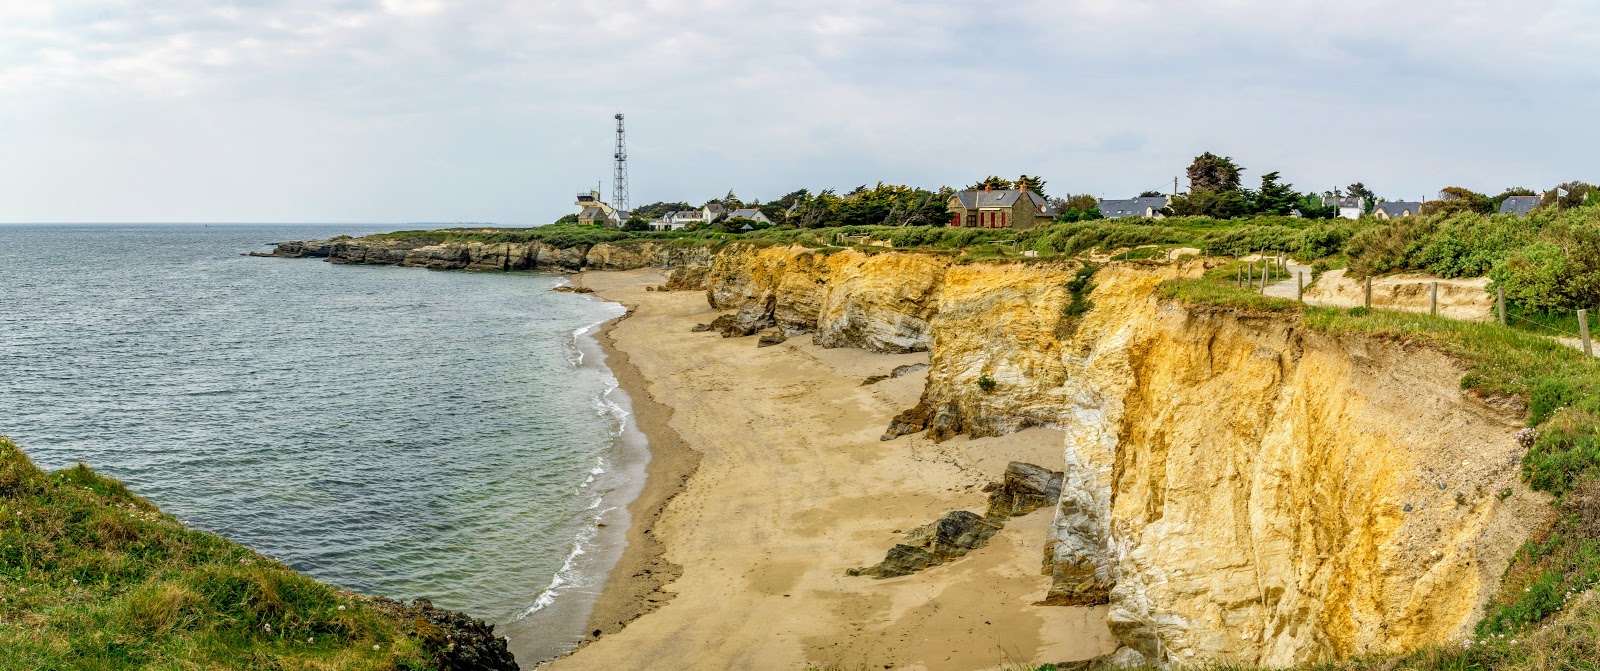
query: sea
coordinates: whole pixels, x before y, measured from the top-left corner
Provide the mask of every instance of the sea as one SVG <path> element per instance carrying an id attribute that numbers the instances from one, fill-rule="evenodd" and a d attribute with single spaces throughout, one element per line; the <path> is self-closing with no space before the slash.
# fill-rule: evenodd
<path id="1" fill-rule="evenodd" d="M 550 291 L 567 280 L 556 274 L 443 271 L 245 256 L 277 242 L 396 230 L 404 226 L 302 225 L 0 225 L 0 428 L 43 468 L 56 470 L 81 462 L 120 480 L 185 523 L 241 543 L 317 579 L 361 593 L 403 599 L 424 598 L 493 623 L 526 668 L 569 649 L 581 638 L 595 597 L 620 552 L 628 521 L 626 506 L 641 488 L 648 451 L 593 335 L 601 324 L 624 313 L 622 307 L 585 294 Z"/>

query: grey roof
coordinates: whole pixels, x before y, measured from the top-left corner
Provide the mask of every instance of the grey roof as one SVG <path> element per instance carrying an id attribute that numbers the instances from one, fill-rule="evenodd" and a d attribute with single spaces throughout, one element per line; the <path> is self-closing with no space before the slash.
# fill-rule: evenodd
<path id="1" fill-rule="evenodd" d="M 1381 212 L 1391 218 L 1399 217 L 1404 215 L 1407 210 L 1412 215 L 1416 215 L 1420 214 L 1422 202 L 1398 201 L 1391 202 L 1378 202 L 1374 207 L 1372 214 L 1376 215 Z"/>
<path id="2" fill-rule="evenodd" d="M 732 211 L 729 215 L 729 218 L 738 218 L 742 217 L 747 218 L 753 218 L 761 214 L 761 210 L 754 208 L 743 208 Z"/>
<path id="3" fill-rule="evenodd" d="M 1360 208 L 1364 207 L 1364 198 L 1357 196 L 1339 197 L 1323 196 L 1323 203 L 1324 207 L 1356 208 Z"/>
<path id="4" fill-rule="evenodd" d="M 1120 218 L 1132 216 L 1145 217 L 1147 210 L 1158 210 L 1169 205 L 1169 199 L 1165 196 L 1157 197 L 1138 197 L 1130 199 L 1116 200 L 1102 199 L 1098 201 L 1098 207 L 1102 215 L 1106 218 Z"/>
<path id="5" fill-rule="evenodd" d="M 964 190 L 955 194 L 964 208 L 972 209 L 996 207 L 1011 207 L 1017 202 L 1023 192 L 1015 189 L 997 189 L 988 191 L 980 190 Z M 1026 192 L 1036 208 L 1047 206 L 1047 202 L 1044 198 L 1030 190 Z"/>
<path id="6" fill-rule="evenodd" d="M 580 219 L 602 219 L 606 217 L 604 212 L 600 207 L 584 207 L 579 216 Z"/>
<path id="7" fill-rule="evenodd" d="M 1504 214 L 1514 214 L 1520 217 L 1525 216 L 1531 212 L 1542 200 L 1542 196 L 1510 196 L 1500 206 L 1499 213 Z"/>

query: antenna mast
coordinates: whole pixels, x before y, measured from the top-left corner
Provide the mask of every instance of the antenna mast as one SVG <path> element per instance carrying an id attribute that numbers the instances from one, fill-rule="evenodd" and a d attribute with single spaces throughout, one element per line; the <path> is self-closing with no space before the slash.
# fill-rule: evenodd
<path id="1" fill-rule="evenodd" d="M 626 159 L 624 120 L 624 115 L 620 112 L 614 115 L 616 122 L 616 144 L 614 156 L 614 177 L 612 205 L 617 211 L 628 211 L 628 179 Z"/>

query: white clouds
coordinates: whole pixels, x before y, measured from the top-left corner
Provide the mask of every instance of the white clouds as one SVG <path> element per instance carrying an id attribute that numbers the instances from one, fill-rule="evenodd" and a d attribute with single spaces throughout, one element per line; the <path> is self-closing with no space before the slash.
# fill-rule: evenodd
<path id="1" fill-rule="evenodd" d="M 547 221 L 565 210 L 571 187 L 607 174 L 609 114 L 625 108 L 635 125 L 635 194 L 646 199 L 706 198 L 733 187 L 754 195 L 890 179 L 949 184 L 992 172 L 1044 174 L 1065 189 L 1112 193 L 1149 188 L 1204 148 L 1225 152 L 1310 187 L 1359 179 L 1411 193 L 1449 179 L 1489 188 L 1582 171 L 1596 141 L 1511 143 L 1520 153 L 1463 142 L 1517 134 L 1535 141 L 1582 122 L 1595 106 L 1600 11 L 1581 0 L 1481 1 L 1083 0 L 998 3 L 819 0 L 807 3 L 686 0 L 571 2 L 498 0 L 268 0 L 261 2 L 145 1 L 106 7 L 97 2 L 9 3 L 0 8 L 0 96 L 13 107 L 0 128 L 0 145 L 47 148 L 146 132 L 171 138 L 172 152 L 127 154 L 126 169 L 146 172 L 142 188 L 175 202 L 208 178 L 166 165 L 232 136 L 268 134 L 259 157 L 223 152 L 257 178 L 198 189 L 212 217 L 252 218 L 229 208 L 301 187 L 298 176 L 327 166 L 332 186 L 295 200 L 299 219 L 342 213 L 346 218 Z M 55 164 L 0 182 L 0 218 L 172 218 L 122 191 L 110 175 L 96 210 L 74 210 L 45 198 L 61 181 L 82 181 L 68 166 Z M 526 187 L 502 194 L 424 189 L 385 201 L 365 189 L 384 183 L 500 184 L 505 169 Z M 197 140 L 162 126 L 111 123 L 119 109 L 175 109 L 212 132 Z"/>

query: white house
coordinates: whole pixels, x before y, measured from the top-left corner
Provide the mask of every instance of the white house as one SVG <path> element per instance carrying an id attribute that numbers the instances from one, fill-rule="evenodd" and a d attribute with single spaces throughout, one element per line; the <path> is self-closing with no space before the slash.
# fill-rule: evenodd
<path id="1" fill-rule="evenodd" d="M 651 230 L 681 230 L 692 224 L 710 223 L 719 219 L 724 211 L 720 203 L 711 203 L 701 208 L 671 212 L 658 219 L 654 219 L 649 222 Z"/>
<path id="2" fill-rule="evenodd" d="M 1354 220 L 1359 219 L 1366 214 L 1364 197 L 1343 197 L 1323 196 L 1323 203 L 1324 207 L 1338 207 L 1338 217 Z"/>

